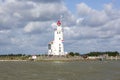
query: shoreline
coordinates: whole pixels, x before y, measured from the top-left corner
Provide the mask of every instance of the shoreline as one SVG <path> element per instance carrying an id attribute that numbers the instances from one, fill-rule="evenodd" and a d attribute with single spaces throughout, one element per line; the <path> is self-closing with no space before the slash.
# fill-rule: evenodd
<path id="1" fill-rule="evenodd" d="M 37 61 L 40 62 L 38 61 L 47 62 L 57 61 L 66 62 L 79 61 L 109 61 L 116 60 L 120 60 L 120 56 L 112 57 L 113 56 L 107 57 L 97 57 L 93 56 L 93 57 L 84 58 L 79 56 L 78 58 L 78 56 L 74 57 L 66 57 L 52 56 L 53 57 L 45 56 L 38 56 L 40 57 L 36 57 L 36 59 L 33 59 L 30 57 L 25 58 L 17 57 L 18 58 L 14 57 L 10 58 L 12 57 L 8 58 L 10 57 L 6 58 L 2 57 L 4 58 L 0 58 L 0 62 L 5 61 L 14 61 L 12 62 L 17 61 Z"/>
<path id="2" fill-rule="evenodd" d="M 4 62 L 11 61 L 11 62 L 14 61 L 12 62 L 21 61 L 29 61 L 27 60 L 0 60 L 0 62 Z"/>
<path id="3" fill-rule="evenodd" d="M 105 59 L 103 60 L 97 59 L 81 59 L 71 60 L 73 59 L 61 60 L 63 59 L 60 60 L 56 59 L 58 60 L 54 59 L 51 59 L 53 60 L 47 59 L 48 60 L 42 59 L 44 60 L 0 60 L 0 62 L 67 62 L 80 61 L 80 62 L 83 61 L 116 61 L 120 60 L 120 59 L 111 59 L 113 60 L 109 59 Z"/>

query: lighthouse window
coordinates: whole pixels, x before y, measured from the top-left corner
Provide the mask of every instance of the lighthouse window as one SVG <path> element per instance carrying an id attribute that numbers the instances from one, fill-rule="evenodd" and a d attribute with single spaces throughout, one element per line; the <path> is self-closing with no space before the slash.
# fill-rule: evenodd
<path id="1" fill-rule="evenodd" d="M 62 32 L 57 32 L 57 34 L 60 34 Z"/>
<path id="2" fill-rule="evenodd" d="M 61 47 L 59 47 L 59 52 L 61 52 Z"/>
<path id="3" fill-rule="evenodd" d="M 48 49 L 51 49 L 51 44 L 48 44 Z"/>
<path id="4" fill-rule="evenodd" d="M 61 47 L 58 48 L 61 49 Z"/>
<path id="5" fill-rule="evenodd" d="M 61 50 L 58 51 L 61 52 Z"/>

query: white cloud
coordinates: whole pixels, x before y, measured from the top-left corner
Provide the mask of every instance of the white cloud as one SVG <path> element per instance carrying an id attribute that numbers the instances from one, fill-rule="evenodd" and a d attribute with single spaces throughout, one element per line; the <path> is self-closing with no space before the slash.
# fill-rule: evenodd
<path id="1" fill-rule="evenodd" d="M 25 25 L 24 31 L 27 32 L 31 32 L 34 28 L 33 23 L 29 23 L 29 25 L 28 23 L 26 27 Z"/>
<path id="2" fill-rule="evenodd" d="M 79 15 L 84 16 L 85 16 L 91 13 L 92 9 L 84 3 L 79 3 L 81 4 L 77 4 L 77 10 Z"/>
<path id="3" fill-rule="evenodd" d="M 95 26 L 99 26 L 104 25 L 108 20 L 109 22 L 109 17 L 104 10 L 100 11 L 93 9 L 88 6 L 84 3 L 81 3 L 77 5 L 77 11 L 79 16 L 83 18 L 84 18 L 81 24 L 90 26 L 94 27 Z"/>
<path id="4" fill-rule="evenodd" d="M 57 24 L 55 23 L 57 22 L 53 22 L 51 25 L 53 29 L 56 29 Z"/>
<path id="5" fill-rule="evenodd" d="M 0 49 L 1 49 L 0 53 L 11 53 L 15 52 L 28 53 L 43 53 L 47 52 L 47 43 L 49 43 L 49 41 L 53 40 L 53 33 L 55 26 L 56 28 L 56 23 L 60 16 L 61 15 L 63 15 L 63 21 L 62 19 L 64 29 L 64 33 L 65 43 L 64 41 L 66 52 L 68 49 L 68 52 L 72 50 L 76 52 L 83 52 L 81 53 L 92 51 L 112 50 L 116 50 L 120 51 L 119 49 L 120 47 L 117 43 L 119 43 L 120 37 L 120 31 L 119 33 L 120 27 L 119 25 L 120 21 L 120 10 L 114 8 L 112 4 L 105 4 L 103 9 L 101 10 L 97 10 L 92 8 L 85 3 L 83 3 L 77 4 L 77 12 L 76 10 L 77 16 L 76 14 L 72 14 L 68 8 L 67 8 L 62 0 L 5 0 L 5 2 L 0 3 Z M 114 46 L 114 48 L 113 48 L 109 46 Z"/>
<path id="6" fill-rule="evenodd" d="M 25 26 L 23 30 L 27 33 L 45 33 L 45 32 L 50 30 L 50 27 L 49 26 L 51 22 L 49 21 L 47 22 L 30 22 Z"/>
<path id="7" fill-rule="evenodd" d="M 85 19 L 83 18 L 79 18 L 76 20 L 76 24 L 80 25 L 83 21 Z"/>
<path id="8" fill-rule="evenodd" d="M 116 44 L 114 43 L 119 43 L 118 39 L 120 38 L 113 38 L 117 35 L 120 35 L 119 31 L 120 29 L 119 22 L 120 24 L 120 16 L 119 14 L 120 10 L 116 9 L 113 8 L 113 5 L 109 4 L 105 4 L 107 5 L 102 9 L 104 10 L 96 10 L 88 6 L 84 3 L 81 3 L 77 5 L 77 9 L 78 15 L 77 15 L 78 17 L 76 21 L 76 27 L 73 28 L 75 29 L 69 28 L 70 35 L 71 35 L 68 40 L 68 42 L 72 39 L 75 41 L 71 41 L 74 44 L 71 44 L 73 50 L 76 50 L 76 48 L 83 51 L 83 52 L 96 51 L 112 51 L 110 50 L 116 51 L 120 51 L 118 48 L 118 46 L 115 47 Z M 78 34 L 77 36 L 73 36 L 76 34 Z M 74 33 L 72 36 L 71 33 Z M 112 47 L 113 45 L 114 47 L 114 48 Z M 80 46 L 81 45 L 83 46 Z"/>
<path id="9" fill-rule="evenodd" d="M 56 21 L 60 18 L 59 17 L 61 14 L 65 15 L 69 14 L 69 18 L 71 15 L 69 11 L 66 7 L 61 1 L 62 0 L 53 1 L 49 0 L 43 1 L 36 0 L 35 2 L 30 0 L 26 1 L 22 0 L 5 0 L 0 6 L 0 40 L 1 38 L 0 42 L 1 46 L 0 46 L 2 51 L 0 51 L 0 52 L 5 53 L 10 53 L 19 52 L 23 51 L 23 53 L 35 53 L 39 52 L 39 53 L 43 52 L 44 54 L 47 50 L 46 51 L 47 43 L 51 40 L 52 40 L 53 35 L 52 34 L 54 30 L 52 30 L 51 23 Z M 8 37 L 3 37 L 3 36 L 7 36 Z M 6 50 L 3 49 L 6 48 Z M 40 52 L 38 51 L 42 51 Z"/>

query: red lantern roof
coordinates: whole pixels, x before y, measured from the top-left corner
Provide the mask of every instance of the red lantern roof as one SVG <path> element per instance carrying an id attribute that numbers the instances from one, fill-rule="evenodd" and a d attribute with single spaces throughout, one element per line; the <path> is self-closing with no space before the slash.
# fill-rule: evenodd
<path id="1" fill-rule="evenodd" d="M 58 20 L 57 25 L 60 26 L 61 24 L 60 20 L 59 22 Z"/>

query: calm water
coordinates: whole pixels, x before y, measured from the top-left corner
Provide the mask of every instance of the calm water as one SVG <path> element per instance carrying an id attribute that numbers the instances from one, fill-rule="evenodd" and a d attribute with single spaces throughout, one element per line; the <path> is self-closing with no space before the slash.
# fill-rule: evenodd
<path id="1" fill-rule="evenodd" d="M 0 80 L 120 80 L 120 61 L 81 61 L 79 62 L 0 62 Z"/>

